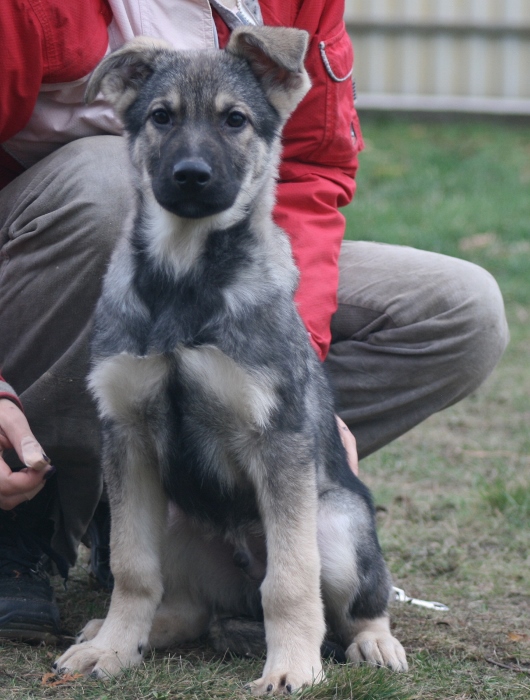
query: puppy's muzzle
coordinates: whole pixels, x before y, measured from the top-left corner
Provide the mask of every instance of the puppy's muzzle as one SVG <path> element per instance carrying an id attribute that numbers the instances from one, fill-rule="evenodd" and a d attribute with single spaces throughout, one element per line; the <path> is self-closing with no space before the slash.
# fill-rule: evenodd
<path id="1" fill-rule="evenodd" d="M 214 143 L 198 144 L 192 153 L 188 147 L 182 147 L 180 138 L 175 144 L 169 143 L 159 157 L 154 158 L 151 170 L 153 192 L 159 204 L 170 212 L 185 218 L 200 218 L 210 216 L 228 209 L 234 204 L 240 188 L 240 181 L 232 165 L 223 150 Z M 182 138 L 187 138 L 187 133 L 183 132 Z"/>

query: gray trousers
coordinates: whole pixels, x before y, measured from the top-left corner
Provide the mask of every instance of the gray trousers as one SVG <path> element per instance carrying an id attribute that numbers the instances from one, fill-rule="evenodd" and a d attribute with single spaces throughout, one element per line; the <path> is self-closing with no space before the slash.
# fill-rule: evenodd
<path id="1" fill-rule="evenodd" d="M 74 141 L 40 162 L 0 192 L 0 366 L 5 377 L 20 394 L 32 430 L 58 469 L 53 500 L 55 527 L 54 547 L 74 563 L 77 543 L 88 525 L 101 492 L 98 427 L 95 409 L 85 387 L 91 314 L 97 300 L 105 267 L 125 218 L 131 213 L 132 200 L 125 143 L 119 136 L 101 136 Z M 468 262 L 409 248 L 357 241 L 344 243 L 340 258 L 339 308 L 332 321 L 333 344 L 325 363 L 335 390 L 338 412 L 356 436 L 360 457 L 366 456 L 431 415 L 468 395 L 491 373 L 507 344 L 508 334 L 502 299 L 496 282 L 486 271 Z M 23 505 L 31 517 L 33 501 Z"/>

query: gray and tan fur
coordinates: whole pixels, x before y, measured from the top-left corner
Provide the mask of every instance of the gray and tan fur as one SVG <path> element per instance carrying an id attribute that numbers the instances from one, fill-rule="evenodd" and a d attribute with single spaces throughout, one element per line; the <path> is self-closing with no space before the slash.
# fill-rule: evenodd
<path id="1" fill-rule="evenodd" d="M 344 647 L 348 660 L 406 670 L 404 650 L 390 632 L 387 611 L 391 582 L 376 539 L 373 509 L 367 490 L 349 470 L 335 422 L 330 390 L 292 300 L 298 278 L 286 236 L 271 220 L 282 126 L 311 85 L 303 64 L 307 38 L 303 31 L 277 28 L 242 28 L 234 31 L 224 52 L 177 52 L 153 40 L 137 39 L 103 60 L 90 80 L 88 101 L 102 91 L 125 123 L 137 192 L 135 217 L 112 260 L 96 314 L 90 387 L 98 403 L 103 432 L 104 466 L 112 516 L 111 563 L 115 584 L 107 619 L 88 623 L 80 638 L 56 663 L 57 670 L 110 675 L 140 662 L 146 649 L 200 637 L 218 618 L 238 616 L 264 620 L 267 654 L 263 675 L 250 686 L 254 694 L 289 692 L 322 679 L 320 649 L 326 630 Z"/>

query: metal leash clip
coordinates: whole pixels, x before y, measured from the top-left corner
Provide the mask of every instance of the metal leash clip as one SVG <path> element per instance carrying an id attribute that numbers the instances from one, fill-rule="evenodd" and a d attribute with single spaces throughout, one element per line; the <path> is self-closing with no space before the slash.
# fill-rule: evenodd
<path id="1" fill-rule="evenodd" d="M 395 600 L 399 602 L 406 603 L 442 612 L 443 611 L 447 611 L 450 609 L 446 605 L 438 602 L 432 601 L 427 601 L 419 599 L 412 598 L 407 595 L 404 590 L 393 586 L 393 590 L 395 594 Z"/>

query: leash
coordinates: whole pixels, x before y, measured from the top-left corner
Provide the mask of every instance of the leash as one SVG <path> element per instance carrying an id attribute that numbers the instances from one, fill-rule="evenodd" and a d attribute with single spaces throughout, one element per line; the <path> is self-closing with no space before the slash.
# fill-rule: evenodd
<path id="1" fill-rule="evenodd" d="M 418 606 L 442 612 L 449 610 L 449 607 L 445 604 L 433 601 L 429 601 L 413 598 L 407 595 L 404 590 L 396 587 L 391 588 L 395 594 L 395 600 L 399 602 Z"/>

